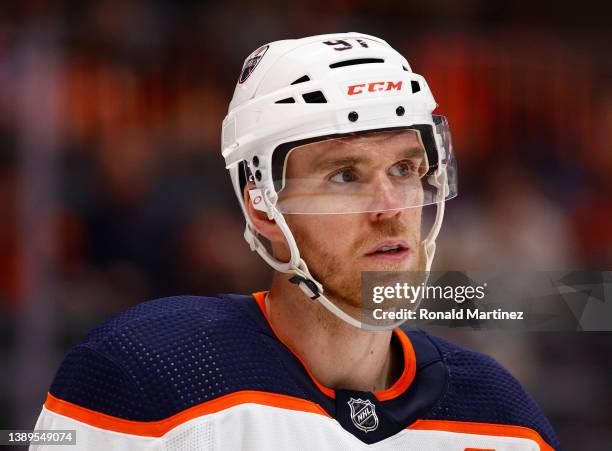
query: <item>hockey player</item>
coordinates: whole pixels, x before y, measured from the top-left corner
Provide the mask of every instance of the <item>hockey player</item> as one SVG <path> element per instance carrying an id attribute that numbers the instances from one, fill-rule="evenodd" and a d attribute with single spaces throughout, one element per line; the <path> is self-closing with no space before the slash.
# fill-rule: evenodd
<path id="1" fill-rule="evenodd" d="M 245 241 L 276 271 L 269 291 L 252 294 L 164 298 L 138 305 L 104 323 L 67 354 L 53 382 L 35 429 L 75 430 L 78 450 L 295 450 L 550 450 L 559 448 L 554 431 L 533 400 L 506 370 L 491 358 L 395 323 L 373 321 L 360 299 L 360 274 L 364 271 L 430 270 L 446 201 L 456 196 L 456 170 L 446 118 L 432 114 L 436 104 L 423 77 L 412 72 L 407 60 L 381 39 L 359 33 L 343 33 L 274 42 L 257 49 L 245 62 L 223 125 L 222 152 L 246 220 Z M 422 231 L 422 209 L 428 204 L 437 210 L 431 226 Z"/>

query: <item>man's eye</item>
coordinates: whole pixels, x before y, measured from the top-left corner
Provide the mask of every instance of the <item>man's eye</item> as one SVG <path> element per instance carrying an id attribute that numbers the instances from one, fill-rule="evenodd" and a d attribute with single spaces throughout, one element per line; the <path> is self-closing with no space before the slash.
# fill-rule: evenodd
<path id="1" fill-rule="evenodd" d="M 332 175 L 329 180 L 336 183 L 344 183 L 353 182 L 357 180 L 357 175 L 354 170 L 350 169 L 341 169 Z"/>
<path id="2" fill-rule="evenodd" d="M 402 177 L 406 177 L 416 173 L 416 171 L 413 163 L 409 161 L 403 161 L 398 163 L 397 163 L 390 168 L 389 173 L 391 176 Z"/>

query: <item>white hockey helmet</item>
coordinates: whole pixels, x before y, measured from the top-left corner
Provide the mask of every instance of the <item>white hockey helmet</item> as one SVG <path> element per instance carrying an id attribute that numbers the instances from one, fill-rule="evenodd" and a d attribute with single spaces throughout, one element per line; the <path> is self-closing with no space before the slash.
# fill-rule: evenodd
<path id="1" fill-rule="evenodd" d="M 288 159 L 295 149 L 305 149 L 314 143 L 362 134 L 406 130 L 416 134 L 424 153 L 419 175 L 424 194 L 415 201 L 413 196 L 405 195 L 395 208 L 407 208 L 433 204 L 437 206 L 435 219 L 429 232 L 421 244 L 426 261 L 424 270 L 429 271 L 435 252 L 435 241 L 442 222 L 445 201 L 456 196 L 456 168 L 446 118 L 431 114 L 437 105 L 424 78 L 412 72 L 407 60 L 382 39 L 359 33 L 340 33 L 273 42 L 259 47 L 245 61 L 222 127 L 222 153 L 246 221 L 245 240 L 274 270 L 295 275 L 292 279 L 308 297 L 319 301 L 336 316 L 357 327 L 368 326 L 347 313 L 325 297 L 323 287 L 310 273 L 283 215 L 288 214 L 336 214 L 365 212 L 378 208 L 370 195 L 353 197 L 359 201 L 345 203 L 346 196 L 335 195 L 324 197 L 327 202 L 312 202 L 308 199 L 321 199 L 321 193 L 310 196 L 283 195 L 288 184 L 286 169 Z M 256 185 L 249 193 L 254 208 L 265 212 L 282 230 L 291 251 L 290 261 L 283 262 L 273 257 L 261 241 L 249 217 L 244 203 L 243 190 L 247 179 Z M 301 183 L 300 194 L 308 190 L 309 184 Z M 373 192 L 366 187 L 361 193 Z"/>

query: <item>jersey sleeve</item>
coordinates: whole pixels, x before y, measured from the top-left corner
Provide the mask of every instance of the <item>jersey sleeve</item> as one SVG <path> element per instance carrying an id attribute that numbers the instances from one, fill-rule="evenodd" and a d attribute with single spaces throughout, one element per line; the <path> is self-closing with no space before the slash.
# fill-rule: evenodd
<path id="1" fill-rule="evenodd" d="M 552 449 L 559 450 L 560 445 L 552 426 L 533 398 L 510 373 L 492 357 L 463 348 L 437 337 L 429 337 L 439 349 L 448 369 L 448 379 L 446 388 L 438 403 L 427 415 L 425 419 L 434 420 L 516 426 L 527 428 L 536 431 Z"/>
<path id="2" fill-rule="evenodd" d="M 111 318 L 91 331 L 81 344 L 71 349 L 65 357 L 53 380 L 37 424 L 38 429 L 65 429 L 77 431 L 77 446 L 67 446 L 68 450 L 155 450 L 174 451 L 223 449 L 229 439 L 216 434 L 225 417 L 214 415 L 217 411 L 225 412 L 228 402 L 224 397 L 246 388 L 258 388 L 259 381 L 278 380 L 278 372 L 262 361 L 260 350 L 256 343 L 260 333 L 249 325 L 239 309 L 225 299 L 185 296 L 158 299 L 139 304 Z M 47 446 L 33 446 L 32 450 L 58 450 L 57 445 Z M 259 379 L 262 372 L 268 376 Z"/>
<path id="3" fill-rule="evenodd" d="M 155 451 L 160 451 L 164 450 L 162 441 L 158 438 L 119 433 L 92 426 L 70 417 L 53 412 L 46 407 L 43 407 L 35 427 L 36 430 L 53 430 L 74 431 L 76 441 L 76 445 L 31 445 L 29 449 L 33 451 L 73 451 L 77 450 L 90 451 L 110 451 L 131 450 L 138 451 L 142 450 Z"/>
<path id="4" fill-rule="evenodd" d="M 147 417 L 147 402 L 141 394 L 138 386 L 125 371 L 110 358 L 91 348 L 83 345 L 74 348 L 67 354 L 55 377 L 35 427 L 36 430 L 75 430 L 76 445 L 59 446 L 55 445 L 33 445 L 29 448 L 34 451 L 85 450 L 162 450 L 162 442 L 158 437 L 116 432 L 106 428 L 114 423 L 128 422 L 128 418 Z"/>
<path id="5" fill-rule="evenodd" d="M 82 345 L 74 348 L 66 356 L 51 385 L 50 394 L 58 399 L 88 408 L 97 412 L 121 418 L 129 418 L 135 420 L 147 418 L 148 404 L 147 399 L 142 395 L 137 383 L 132 379 L 128 373 L 124 370 L 109 357 L 94 349 Z"/>

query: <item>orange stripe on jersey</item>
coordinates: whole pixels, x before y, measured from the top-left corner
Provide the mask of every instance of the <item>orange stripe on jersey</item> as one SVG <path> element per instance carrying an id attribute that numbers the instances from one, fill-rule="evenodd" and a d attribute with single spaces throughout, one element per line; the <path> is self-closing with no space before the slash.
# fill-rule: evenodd
<path id="1" fill-rule="evenodd" d="M 409 338 L 403 330 L 396 328 L 394 331 L 402 346 L 404 363 L 404 369 L 399 379 L 390 387 L 382 391 L 373 392 L 374 394 L 379 401 L 384 401 L 392 399 L 400 395 L 405 392 L 415 378 L 416 372 L 416 358 L 413 346 Z"/>
<path id="2" fill-rule="evenodd" d="M 331 398 L 335 399 L 335 391 L 332 389 L 325 386 L 318 381 L 307 366 L 300 356 L 296 353 L 282 340 L 278 336 L 274 330 L 271 323 L 267 312 L 265 300 L 266 291 L 252 293 L 269 326 L 272 331 L 277 339 L 298 359 L 308 374 L 311 379 L 320 391 L 327 396 Z"/>
<path id="3" fill-rule="evenodd" d="M 149 422 L 128 420 L 100 413 L 60 399 L 48 393 L 45 406 L 48 410 L 98 428 L 135 435 L 156 437 L 160 437 L 172 429 L 188 421 L 201 416 L 218 412 L 242 404 L 251 403 L 292 410 L 319 414 L 329 417 L 326 411 L 319 405 L 310 401 L 279 394 L 253 391 L 240 391 L 200 404 L 162 420 Z"/>
<path id="4" fill-rule="evenodd" d="M 416 374 L 416 358 L 413 346 L 409 338 L 403 330 L 396 328 L 394 332 L 401 344 L 403 351 L 404 368 L 402 373 L 398 380 L 390 387 L 384 390 L 374 392 L 374 394 L 379 401 L 384 401 L 392 399 L 402 394 L 411 384 Z M 322 393 L 331 398 L 335 399 L 335 391 L 319 382 L 299 355 L 280 338 L 273 328 L 267 313 L 265 299 L 266 291 L 260 291 L 252 294 L 269 325 L 276 337 L 300 362 L 313 382 Z"/>
<path id="5" fill-rule="evenodd" d="M 484 423 L 476 423 L 455 421 L 437 420 L 418 420 L 407 429 L 441 431 L 461 433 L 481 435 L 486 435 L 529 439 L 535 442 L 539 445 L 541 451 L 555 451 L 547 442 L 534 430 L 526 427 L 513 425 L 504 425 Z M 472 449 L 478 450 L 478 448 L 467 448 Z"/>

